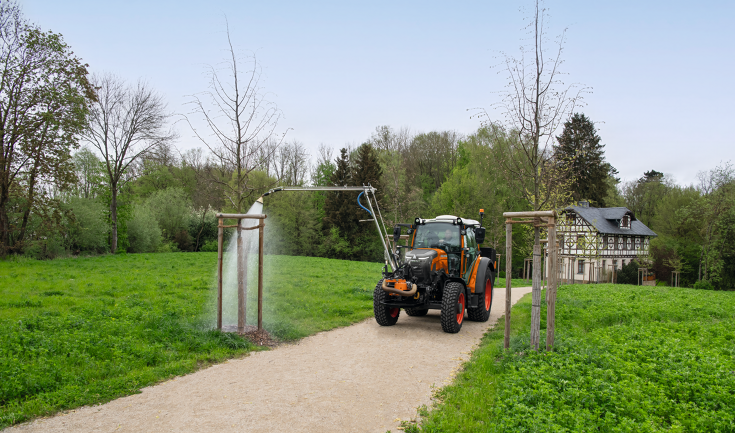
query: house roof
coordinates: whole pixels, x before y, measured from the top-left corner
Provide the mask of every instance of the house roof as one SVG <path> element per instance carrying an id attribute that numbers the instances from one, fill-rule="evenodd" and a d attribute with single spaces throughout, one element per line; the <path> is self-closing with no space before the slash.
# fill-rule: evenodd
<path id="1" fill-rule="evenodd" d="M 625 207 L 601 208 L 574 206 L 570 206 L 563 211 L 574 211 L 586 221 L 594 226 L 600 233 L 607 234 L 630 235 L 657 236 L 657 234 L 641 222 L 636 219 L 632 211 Z M 631 215 L 631 229 L 623 229 L 619 228 L 619 221 L 626 214 Z"/>

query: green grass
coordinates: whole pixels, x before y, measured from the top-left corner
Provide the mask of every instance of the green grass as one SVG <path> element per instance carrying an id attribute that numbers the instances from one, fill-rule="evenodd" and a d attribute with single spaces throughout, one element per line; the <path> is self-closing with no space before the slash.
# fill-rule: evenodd
<path id="1" fill-rule="evenodd" d="M 238 336 L 214 331 L 216 290 L 215 281 L 216 253 L 161 253 L 74 258 L 49 261 L 22 260 L 0 262 L 0 428 L 57 411 L 111 400 L 173 376 L 189 373 L 210 364 L 243 355 L 257 348 Z M 353 323 L 372 316 L 372 292 L 381 275 L 381 264 L 302 257 L 265 256 L 263 325 L 276 338 L 287 341 Z M 248 302 L 248 323 L 255 323 L 257 316 L 255 290 L 251 290 Z M 252 271 L 248 282 L 253 289 L 258 283 Z M 512 284 L 524 285 L 519 279 Z"/>
<path id="2" fill-rule="evenodd" d="M 108 256 L 47 261 L 24 260 L 13 262 L 0 262 L 0 428 L 38 416 L 51 414 L 57 411 L 111 400 L 173 376 L 189 373 L 207 365 L 246 354 L 256 347 L 240 337 L 212 330 L 214 319 L 216 253 L 170 253 Z M 364 319 L 372 314 L 372 291 L 380 274 L 379 264 L 298 257 L 265 256 L 264 326 L 279 338 L 290 340 Z M 250 301 L 249 319 L 255 320 L 255 302 Z"/>
<path id="3" fill-rule="evenodd" d="M 438 405 L 430 411 L 424 411 L 421 426 L 407 425 L 407 431 L 443 432 L 448 431 L 481 432 L 670 432 L 735 432 L 735 293 L 699 291 L 689 289 L 612 285 L 560 287 L 557 306 L 556 352 L 529 352 L 530 294 L 513 307 L 511 351 L 503 353 L 504 320 L 484 337 L 483 341 L 454 383 L 438 392 Z M 542 343 L 545 324 L 542 320 Z"/>

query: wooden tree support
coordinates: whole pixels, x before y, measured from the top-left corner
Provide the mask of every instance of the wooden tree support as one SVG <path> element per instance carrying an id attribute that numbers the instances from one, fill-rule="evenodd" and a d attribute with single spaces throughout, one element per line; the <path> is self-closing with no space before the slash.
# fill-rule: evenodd
<path id="1" fill-rule="evenodd" d="M 507 212 L 503 214 L 506 225 L 506 294 L 505 317 L 504 349 L 508 349 L 510 340 L 511 310 L 512 250 L 512 224 L 531 224 L 535 227 L 548 227 L 548 239 L 556 239 L 556 227 L 557 213 L 553 211 Z M 547 318 L 546 351 L 552 350 L 554 344 L 555 322 L 555 306 L 558 275 L 558 242 L 550 242 L 548 249 L 549 258 L 548 263 L 549 271 L 547 281 L 548 286 L 547 293 Z M 542 250 L 540 244 L 534 245 L 532 271 L 533 276 L 531 334 L 531 348 L 539 350 L 540 330 L 541 282 L 542 278 L 541 254 Z"/>
<path id="2" fill-rule="evenodd" d="M 217 309 L 217 329 L 222 330 L 223 292 L 223 254 L 224 228 L 237 228 L 237 268 L 238 290 L 238 333 L 245 332 L 246 318 L 247 284 L 247 265 L 244 261 L 244 249 L 242 235 L 242 230 L 259 230 L 258 295 L 258 321 L 257 326 L 258 330 L 262 330 L 263 266 L 264 221 L 267 215 L 261 214 L 216 214 L 219 219 L 218 230 L 218 273 L 217 280 L 218 286 Z M 252 227 L 242 227 L 242 219 L 259 219 L 259 224 Z M 224 225 L 224 219 L 237 219 L 238 223 L 234 225 Z"/>

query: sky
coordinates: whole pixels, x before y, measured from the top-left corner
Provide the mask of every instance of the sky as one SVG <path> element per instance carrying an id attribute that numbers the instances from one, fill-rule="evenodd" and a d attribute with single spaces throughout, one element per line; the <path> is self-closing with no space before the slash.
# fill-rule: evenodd
<path id="1" fill-rule="evenodd" d="M 494 109 L 508 80 L 498 66 L 502 53 L 519 54 L 531 1 L 373 1 L 369 2 L 321 1 L 147 1 L 19 0 L 27 20 L 61 35 L 93 73 L 112 73 L 131 83 L 142 79 L 164 96 L 170 111 L 177 115 L 190 112 L 191 95 L 207 90 L 206 67 L 219 65 L 227 56 L 226 24 L 236 49 L 243 57 L 253 52 L 263 69 L 261 85 L 283 114 L 277 131 L 303 143 L 315 158 L 320 143 L 335 148 L 363 143 L 382 124 L 419 133 L 445 129 L 471 135 L 481 124 L 472 114 L 479 108 L 487 111 L 492 120 L 502 120 L 501 113 Z M 638 1 L 594 2 L 578 0 L 550 0 L 543 3 L 551 16 L 546 28 L 552 38 L 566 29 L 562 68 L 564 82 L 590 88 L 578 110 L 595 122 L 609 162 L 618 169 L 621 180 L 635 180 L 651 169 L 669 174 L 681 185 L 696 183 L 696 174 L 735 159 L 735 137 L 726 131 L 733 120 L 735 53 L 735 1 Z M 180 135 L 177 148 L 203 147 L 184 123 L 175 124 Z"/>

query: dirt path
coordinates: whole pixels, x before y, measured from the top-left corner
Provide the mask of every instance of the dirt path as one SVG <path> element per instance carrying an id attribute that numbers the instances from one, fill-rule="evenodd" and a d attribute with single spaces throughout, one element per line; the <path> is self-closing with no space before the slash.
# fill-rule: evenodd
<path id="1" fill-rule="evenodd" d="M 465 322 L 459 334 L 445 334 L 441 329 L 438 310 L 424 317 L 409 317 L 402 311 L 397 326 L 380 328 L 372 319 L 344 328 L 318 334 L 295 343 L 228 362 L 142 390 L 141 394 L 125 397 L 100 406 L 86 407 L 64 414 L 9 428 L 6 432 L 117 432 L 375 432 L 396 431 L 399 421 L 414 418 L 417 406 L 430 404 L 432 389 L 449 383 L 458 367 L 465 361 L 486 330 L 502 316 L 505 302 L 505 289 L 495 289 L 490 321 L 485 323 Z M 513 289 L 512 303 L 531 291 L 530 287 Z"/>

